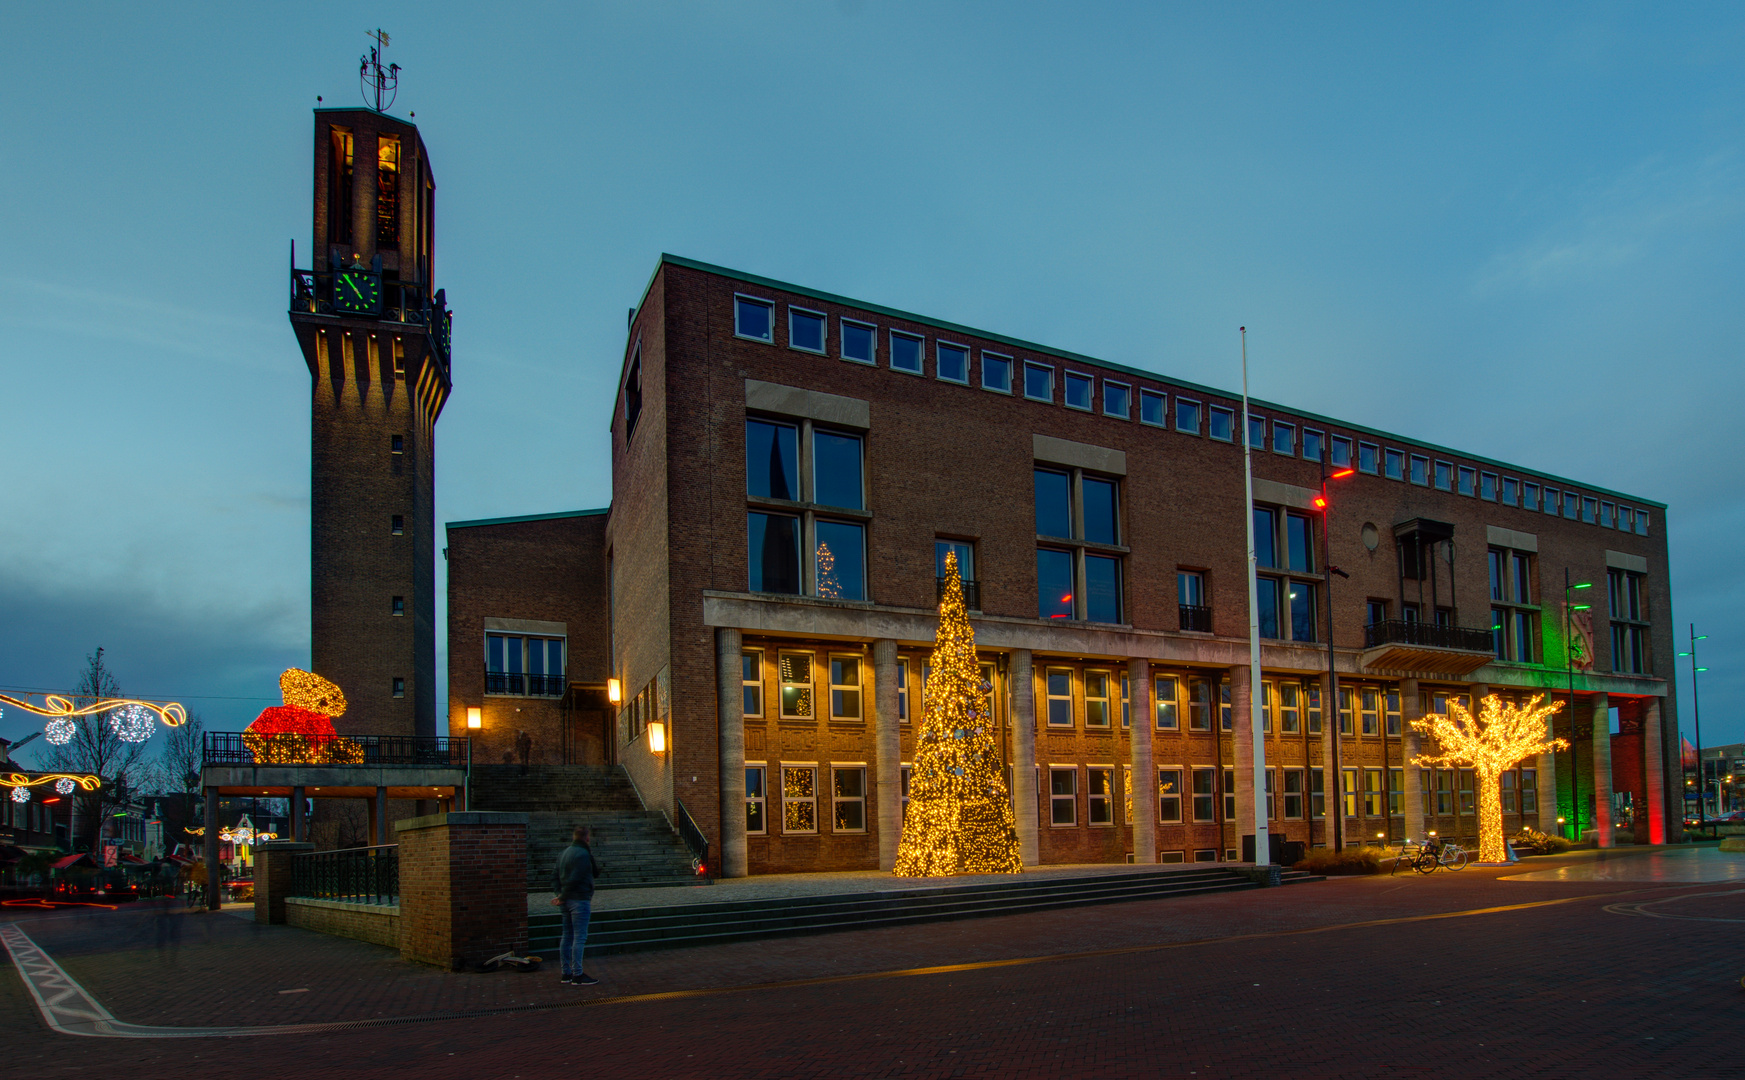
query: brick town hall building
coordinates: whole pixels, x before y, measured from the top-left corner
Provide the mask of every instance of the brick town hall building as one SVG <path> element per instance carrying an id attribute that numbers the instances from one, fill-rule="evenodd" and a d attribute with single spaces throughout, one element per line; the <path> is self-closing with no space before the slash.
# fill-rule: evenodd
<path id="1" fill-rule="evenodd" d="M 353 702 L 341 731 L 470 736 L 474 763 L 529 763 L 549 775 L 626 777 L 643 806 L 707 839 L 713 871 L 727 875 L 891 866 L 895 854 L 945 552 L 959 555 L 1027 863 L 1239 861 L 1253 829 L 1248 708 L 1262 695 L 1270 829 L 1285 840 L 1324 845 L 1335 820 L 1347 842 L 1477 834 L 1473 773 L 1413 768 L 1415 717 L 1487 694 L 1574 696 L 1555 724 L 1575 749 L 1530 760 L 1504 776 L 1504 825 L 1558 832 L 1560 816 L 1599 837 L 1659 843 L 1681 838 L 1671 615 L 1664 508 L 1658 502 L 1262 402 L 1245 434 L 1239 397 L 1154 373 L 672 256 L 662 256 L 630 317 L 610 419 L 613 501 L 610 508 L 450 523 L 438 545 L 431 516 L 435 423 L 451 387 L 446 312 L 433 283 L 434 179 L 415 127 L 367 110 L 317 111 L 314 233 L 328 310 L 292 312 L 314 385 L 314 662 Z M 1250 682 L 1242 467 L 1244 434 L 1253 440 L 1263 678 Z M 447 548 L 449 713 L 434 716 L 433 563 Z M 1328 471 L 1351 466 L 1356 475 L 1332 483 L 1329 551 L 1314 500 Z M 1327 689 L 1329 606 L 1340 702 L 1333 710 Z"/>

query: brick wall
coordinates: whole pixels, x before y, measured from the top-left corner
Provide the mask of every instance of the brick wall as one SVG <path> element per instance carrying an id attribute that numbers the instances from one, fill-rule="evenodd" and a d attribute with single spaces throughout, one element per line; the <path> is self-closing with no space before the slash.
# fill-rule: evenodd
<path id="1" fill-rule="evenodd" d="M 531 762 L 542 764 L 578 763 L 604 766 L 610 762 L 610 713 L 603 700 L 610 665 L 610 640 L 604 572 L 605 511 L 588 511 L 533 519 L 451 524 L 448 528 L 449 735 L 472 737 L 474 760 L 485 764 L 518 760 L 517 739 L 524 731 L 531 741 Z M 566 624 L 566 680 L 576 691 L 562 698 L 484 693 L 484 620 L 490 617 Z M 480 707 L 482 728 L 467 729 L 466 708 Z"/>
<path id="2" fill-rule="evenodd" d="M 290 896 L 284 901 L 285 923 L 291 926 L 397 948 L 401 947 L 401 924 L 400 910 L 397 906 L 348 903 Z"/>
<path id="3" fill-rule="evenodd" d="M 256 846 L 256 863 L 253 876 L 254 888 L 255 921 L 267 924 L 282 924 L 286 922 L 285 902 L 291 886 L 292 862 L 295 855 L 314 850 L 314 844 L 294 841 L 270 841 Z"/>
<path id="4" fill-rule="evenodd" d="M 464 970 L 505 951 L 525 952 L 527 941 L 526 876 L 526 814 L 471 812 L 436 815 L 395 823 L 399 845 L 401 933 L 402 957 L 451 970 Z"/>

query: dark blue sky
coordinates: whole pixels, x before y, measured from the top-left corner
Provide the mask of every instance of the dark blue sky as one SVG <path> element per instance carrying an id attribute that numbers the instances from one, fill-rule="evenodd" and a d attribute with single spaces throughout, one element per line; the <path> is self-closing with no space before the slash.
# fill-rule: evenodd
<path id="1" fill-rule="evenodd" d="M 0 349 L 8 406 L 0 416 L 0 686 L 63 689 L 98 643 L 129 691 L 181 698 L 218 728 L 238 728 L 277 697 L 276 672 L 308 658 L 308 376 L 285 320 L 287 243 L 309 244 L 311 107 L 354 104 L 365 29 L 386 27 L 405 78 L 395 113 L 416 112 L 438 175 L 439 278 L 456 310 L 454 395 L 438 430 L 438 522 L 604 505 L 609 497 L 606 426 L 626 315 L 664 250 L 1215 385 L 1238 384 L 1237 324 L 1248 324 L 1256 395 L 1669 503 L 1676 611 L 1653 614 L 1706 632 L 1705 743 L 1745 740 L 1738 708 L 1745 635 L 1730 627 L 1745 587 L 1731 537 L 1745 526 L 1740 425 L 1745 229 L 1745 9 L 1719 5 L 1019 5 L 792 4 L 11 7 L 0 17 Z"/>

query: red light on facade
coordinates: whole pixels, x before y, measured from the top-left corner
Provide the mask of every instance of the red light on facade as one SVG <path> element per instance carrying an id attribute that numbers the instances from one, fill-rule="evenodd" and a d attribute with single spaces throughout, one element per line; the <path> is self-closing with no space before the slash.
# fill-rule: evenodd
<path id="1" fill-rule="evenodd" d="M 1324 497 L 1316 496 L 1313 500 L 1313 505 L 1318 509 L 1325 509 L 1327 506 L 1327 501 Z"/>
<path id="2" fill-rule="evenodd" d="M 1331 477 L 1335 479 L 1344 478 L 1355 474 L 1356 469 L 1349 467 L 1331 473 Z"/>

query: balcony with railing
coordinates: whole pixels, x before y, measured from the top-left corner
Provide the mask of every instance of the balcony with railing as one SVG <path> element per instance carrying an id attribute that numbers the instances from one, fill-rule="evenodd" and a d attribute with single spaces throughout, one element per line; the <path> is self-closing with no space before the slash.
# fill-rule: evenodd
<path id="1" fill-rule="evenodd" d="M 1212 633 L 1212 609 L 1208 606 L 1179 604 L 1179 623 L 1181 631 Z"/>
<path id="2" fill-rule="evenodd" d="M 1494 639 L 1491 629 L 1442 625 L 1410 620 L 1386 620 L 1366 626 L 1362 666 L 1367 669 L 1426 672 L 1455 675 L 1470 674 L 1495 659 Z"/>
<path id="3" fill-rule="evenodd" d="M 560 675 L 528 674 L 486 670 L 485 675 L 485 693 L 495 695 L 542 697 L 561 697 L 565 691 L 565 677 Z"/>
<path id="4" fill-rule="evenodd" d="M 468 765 L 470 744 L 467 738 L 434 736 L 332 735 L 294 733 L 206 732 L 203 736 L 203 766 L 249 766 L 398 767 L 424 769 L 465 769 Z"/>
<path id="5" fill-rule="evenodd" d="M 446 308 L 445 290 L 438 289 L 432 294 L 421 284 L 388 279 L 378 270 L 344 267 L 332 270 L 307 270 L 294 267 L 294 251 L 290 292 L 290 312 L 374 319 L 423 329 L 446 370 L 449 364 L 453 313 Z"/>
<path id="6" fill-rule="evenodd" d="M 973 611 L 981 611 L 978 581 L 965 578 L 962 582 L 963 595 L 966 609 Z M 936 578 L 936 602 L 943 601 L 947 578 Z"/>

